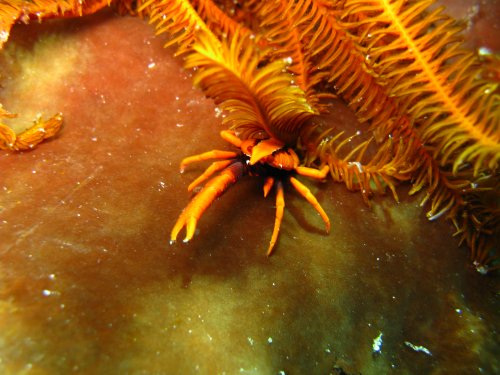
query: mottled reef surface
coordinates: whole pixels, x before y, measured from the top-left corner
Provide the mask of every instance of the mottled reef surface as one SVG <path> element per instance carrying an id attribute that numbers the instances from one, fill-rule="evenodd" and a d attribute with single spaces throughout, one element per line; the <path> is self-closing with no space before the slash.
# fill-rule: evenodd
<path id="1" fill-rule="evenodd" d="M 499 276 L 483 276 L 468 265 L 467 250 L 459 247 L 448 221 L 428 222 L 417 198 L 408 198 L 401 186 L 399 205 L 390 196 L 375 198 L 372 209 L 365 205 L 359 193 L 351 193 L 341 184 L 304 182 L 313 190 L 332 220 L 332 232 L 325 236 L 321 219 L 298 195 L 287 189 L 287 207 L 278 246 L 272 258 L 265 256 L 274 221 L 274 198 L 263 199 L 259 178 L 245 178 L 218 200 L 201 220 L 198 233 L 190 244 L 168 245 L 169 230 L 188 201 L 187 185 L 206 165 L 192 165 L 181 176 L 177 167 L 182 157 L 214 148 L 229 149 L 218 136 L 221 126 L 215 105 L 193 86 L 187 72 L 145 21 L 106 11 L 90 17 L 17 27 L 1 59 L 1 101 L 8 110 L 21 114 L 13 126 L 29 123 L 39 112 L 47 116 L 62 111 L 66 120 L 61 135 L 30 152 L 0 155 L 0 373 L 5 374 L 151 374 L 238 374 L 326 374 L 330 373 L 397 374 L 466 374 L 499 372 Z M 357 121 L 346 108 L 339 104 L 324 121 L 343 125 Z M 451 9 L 456 17 L 463 17 L 472 7 Z M 499 6 L 491 2 L 492 13 L 478 7 L 487 19 Z M 485 38 L 490 47 L 500 49 L 495 38 Z M 478 37 L 470 38 L 470 46 L 478 47 Z"/>

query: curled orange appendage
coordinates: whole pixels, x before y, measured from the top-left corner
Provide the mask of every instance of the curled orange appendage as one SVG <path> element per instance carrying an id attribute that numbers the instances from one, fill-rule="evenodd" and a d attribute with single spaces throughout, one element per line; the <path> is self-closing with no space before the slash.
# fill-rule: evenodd
<path id="1" fill-rule="evenodd" d="M 315 197 L 305 185 L 304 185 L 295 178 L 290 176 L 290 181 L 295 189 L 312 205 L 322 218 L 325 224 L 327 234 L 330 230 L 331 225 L 329 219 L 326 213 L 321 206 Z"/>
<path id="2" fill-rule="evenodd" d="M 28 129 L 17 135 L 8 127 L 0 123 L 0 149 L 12 151 L 20 151 L 33 149 L 38 144 L 44 140 L 52 137 L 57 134 L 61 127 L 63 119 L 61 114 L 58 114 L 45 121 L 41 119 L 37 119 L 34 125 Z"/>

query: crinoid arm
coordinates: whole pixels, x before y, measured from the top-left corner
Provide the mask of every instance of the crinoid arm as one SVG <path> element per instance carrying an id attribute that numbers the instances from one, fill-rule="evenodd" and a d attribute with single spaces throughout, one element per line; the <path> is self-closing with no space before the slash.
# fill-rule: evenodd
<path id="1" fill-rule="evenodd" d="M 175 243 L 178 235 L 182 228 L 186 226 L 186 235 L 183 242 L 188 242 L 194 235 L 198 221 L 203 214 L 213 201 L 224 193 L 228 188 L 239 180 L 245 171 L 245 166 L 243 162 L 239 161 L 235 161 L 223 170 L 220 174 L 209 181 L 204 187 L 191 201 L 181 214 L 173 228 L 170 241 L 171 244 Z"/>
<path id="2" fill-rule="evenodd" d="M 11 151 L 20 151 L 33 149 L 37 145 L 44 140 L 55 136 L 61 128 L 63 120 L 61 114 L 57 114 L 47 120 L 37 119 L 31 127 L 17 135 L 10 127 L 0 123 L 0 149 Z M 7 117 L 15 117 L 12 115 L 8 114 L 3 110 L 1 110 L 5 113 L 1 113 L 0 116 Z"/>

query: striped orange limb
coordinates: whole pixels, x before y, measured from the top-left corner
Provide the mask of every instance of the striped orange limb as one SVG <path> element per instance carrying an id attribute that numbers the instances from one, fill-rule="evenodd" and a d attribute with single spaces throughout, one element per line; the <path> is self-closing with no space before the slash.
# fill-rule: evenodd
<path id="1" fill-rule="evenodd" d="M 183 242 L 188 242 L 194 235 L 198 221 L 205 211 L 213 202 L 217 198 L 223 194 L 228 188 L 239 180 L 245 171 L 245 166 L 243 162 L 239 161 L 235 161 L 223 170 L 220 174 L 209 181 L 204 187 L 191 201 L 181 214 L 173 228 L 171 233 L 170 244 L 174 244 L 181 229 L 186 226 L 186 235 Z"/>
<path id="2" fill-rule="evenodd" d="M 35 120 L 34 125 L 17 135 L 10 127 L 0 123 L 0 149 L 11 151 L 20 151 L 33 149 L 38 144 L 44 140 L 55 136 L 60 129 L 63 121 L 61 114 L 57 114 L 48 120 L 43 120 L 39 118 Z M 10 114 L 1 108 L 0 109 L 0 117 L 15 117 L 15 115 Z"/>

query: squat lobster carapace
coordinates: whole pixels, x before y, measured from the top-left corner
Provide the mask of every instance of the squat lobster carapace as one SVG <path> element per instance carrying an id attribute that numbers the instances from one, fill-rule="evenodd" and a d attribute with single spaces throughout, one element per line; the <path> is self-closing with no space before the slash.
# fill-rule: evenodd
<path id="1" fill-rule="evenodd" d="M 196 179 L 189 186 L 187 191 L 191 191 L 198 185 L 211 177 L 215 173 L 221 171 L 218 175 L 211 179 L 190 202 L 178 219 L 171 233 L 171 244 L 175 242 L 180 231 L 186 226 L 186 234 L 184 242 L 191 240 L 194 235 L 198 221 L 205 211 L 217 197 L 221 196 L 231 185 L 235 183 L 245 174 L 262 176 L 266 178 L 264 186 L 264 196 L 267 196 L 272 187 L 276 185 L 276 215 L 274 228 L 267 254 L 271 254 L 276 243 L 285 207 L 283 182 L 284 178 L 288 179 L 293 187 L 310 203 L 321 216 L 325 224 L 327 234 L 330 229 L 330 222 L 327 215 L 315 197 L 308 188 L 296 179 L 293 174 L 302 175 L 317 180 L 324 180 L 329 170 L 328 166 L 318 169 L 299 166 L 299 159 L 293 149 L 285 147 L 283 143 L 275 139 L 260 140 L 256 139 L 241 140 L 232 131 L 221 131 L 221 137 L 228 142 L 240 149 L 240 152 L 233 152 L 214 150 L 185 158 L 181 163 L 181 173 L 187 165 L 194 162 L 215 159 L 224 159 L 213 163 Z"/>

